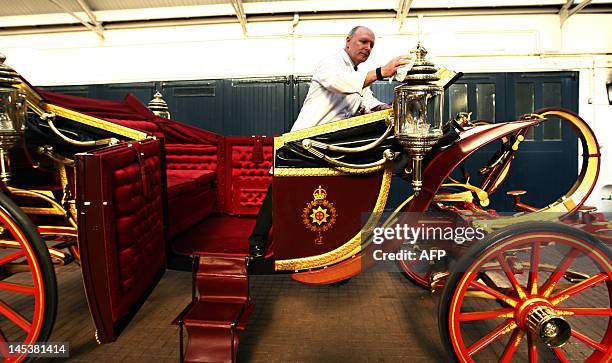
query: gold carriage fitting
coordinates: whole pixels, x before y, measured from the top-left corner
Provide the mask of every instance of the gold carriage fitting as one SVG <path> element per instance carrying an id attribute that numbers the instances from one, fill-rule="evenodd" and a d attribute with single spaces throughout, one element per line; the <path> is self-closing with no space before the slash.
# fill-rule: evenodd
<path id="1" fill-rule="evenodd" d="M 169 111 L 167 103 L 164 99 L 162 94 L 157 90 L 152 100 L 148 103 L 147 107 L 156 115 L 163 118 L 170 119 L 171 115 Z"/>
<path id="2" fill-rule="evenodd" d="M 25 130 L 26 108 L 25 93 L 17 87 L 21 82 L 17 73 L 9 66 L 4 64 L 6 57 L 0 53 L 0 180 L 5 184 L 9 182 L 11 178 L 9 152 L 21 139 Z"/>

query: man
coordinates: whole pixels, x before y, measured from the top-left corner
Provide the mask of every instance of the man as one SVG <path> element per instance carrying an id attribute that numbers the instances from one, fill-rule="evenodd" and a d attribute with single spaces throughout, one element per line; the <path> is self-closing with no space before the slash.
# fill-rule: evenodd
<path id="1" fill-rule="evenodd" d="M 374 81 L 393 76 L 399 68 L 410 63 L 412 57 L 408 56 L 396 57 L 383 66 L 369 71 L 358 71 L 358 65 L 366 61 L 369 57 L 375 42 L 375 35 L 369 28 L 362 26 L 357 26 L 350 31 L 346 38 L 345 48 L 338 51 L 322 60 L 315 68 L 307 96 L 299 115 L 291 130 L 294 131 L 352 117 L 361 114 L 386 109 L 390 107 L 375 98 L 369 87 Z M 265 251 L 264 247 L 272 224 L 272 195 L 270 186 L 268 193 L 261 206 L 254 229 L 249 239 L 251 256 L 257 258 L 262 256 Z"/>

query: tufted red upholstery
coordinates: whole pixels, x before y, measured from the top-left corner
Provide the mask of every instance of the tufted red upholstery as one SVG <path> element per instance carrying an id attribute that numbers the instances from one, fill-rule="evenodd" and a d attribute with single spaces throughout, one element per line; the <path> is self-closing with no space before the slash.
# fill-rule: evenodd
<path id="1" fill-rule="evenodd" d="M 273 137 L 226 137 L 226 164 L 225 177 L 227 181 L 225 186 L 226 190 L 225 203 L 227 213 L 234 215 L 257 215 L 271 179 L 270 170 L 272 166 L 273 152 Z"/>
<path id="2" fill-rule="evenodd" d="M 146 140 L 142 142 L 126 143 L 92 152 L 77 154 L 78 191 L 77 202 L 79 209 L 78 227 L 84 280 L 94 319 L 102 342 L 114 341 L 120 330 L 120 322 L 129 318 L 143 297 L 156 283 L 165 267 L 165 240 L 163 202 L 161 144 L 159 140 Z"/>
<path id="3" fill-rule="evenodd" d="M 135 288 L 143 274 L 150 275 L 151 266 L 160 266 L 159 258 L 160 254 L 159 247 L 156 243 L 163 234 L 162 220 L 156 211 L 161 210 L 161 184 L 155 181 L 160 181 L 160 160 L 158 155 L 150 157 L 144 157 L 133 160 L 126 159 L 117 164 L 112 176 L 115 222 L 116 220 L 117 252 L 119 262 L 118 269 L 119 289 L 115 292 L 117 301 L 123 296 L 129 295 Z M 124 314 L 127 307 L 120 303 L 119 307 L 115 313 L 119 315 Z"/>
<path id="4" fill-rule="evenodd" d="M 181 144 L 166 144 L 166 152 L 167 170 L 217 170 L 218 158 L 218 149 L 216 145 Z"/>
<path id="5" fill-rule="evenodd" d="M 253 180 L 268 180 L 270 177 L 269 171 L 272 166 L 272 140 L 269 138 L 261 139 L 263 144 L 263 140 L 270 141 L 262 146 L 263 158 L 256 161 L 254 159 L 254 138 L 246 140 L 247 145 L 240 145 L 235 143 L 241 142 L 245 142 L 241 139 L 233 139 L 231 144 L 232 160 L 232 179 L 238 179 L 247 178 Z"/>

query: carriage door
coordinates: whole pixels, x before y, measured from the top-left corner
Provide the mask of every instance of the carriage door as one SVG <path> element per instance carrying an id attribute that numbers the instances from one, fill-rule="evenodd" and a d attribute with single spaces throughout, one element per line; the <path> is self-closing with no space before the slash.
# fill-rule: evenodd
<path id="1" fill-rule="evenodd" d="M 544 72 L 534 73 L 466 74 L 446 92 L 445 120 L 461 112 L 472 112 L 471 119 L 498 122 L 512 121 L 523 115 L 545 107 L 561 107 L 577 112 L 578 96 L 578 72 Z M 567 124 L 561 124 L 559 120 L 550 118 L 549 120 L 531 130 L 522 144 L 512 166 L 511 172 L 508 178 L 500 188 L 491 198 L 491 207 L 501 212 L 513 212 L 512 199 L 505 194 L 508 190 L 523 189 L 529 192 L 520 199 L 536 207 L 544 207 L 560 197 L 572 187 L 578 173 L 578 143 L 575 132 Z M 477 185 L 480 181 L 478 170 L 493 154 L 499 147 L 499 143 L 495 142 L 480 150 L 466 161 L 466 166 L 471 178 L 471 183 Z"/>
<path id="2" fill-rule="evenodd" d="M 76 154 L 77 179 L 78 228 L 83 277 L 88 304 L 95 324 L 97 340 L 101 343 L 108 343 L 115 340 L 144 302 L 165 271 L 166 224 L 165 219 L 165 167 L 160 140 L 146 139 L 117 145 L 89 152 Z"/>

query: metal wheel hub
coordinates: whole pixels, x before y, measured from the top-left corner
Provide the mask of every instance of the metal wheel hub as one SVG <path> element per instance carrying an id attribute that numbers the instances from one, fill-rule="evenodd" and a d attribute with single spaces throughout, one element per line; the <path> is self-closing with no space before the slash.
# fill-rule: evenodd
<path id="1" fill-rule="evenodd" d="M 552 348 L 557 348 L 563 346 L 569 339 L 571 335 L 571 328 L 568 322 L 562 317 L 558 315 L 548 300 L 541 298 L 531 298 L 518 305 L 515 312 L 515 319 L 519 327 L 528 332 L 534 337 L 536 337 L 546 345 Z"/>

